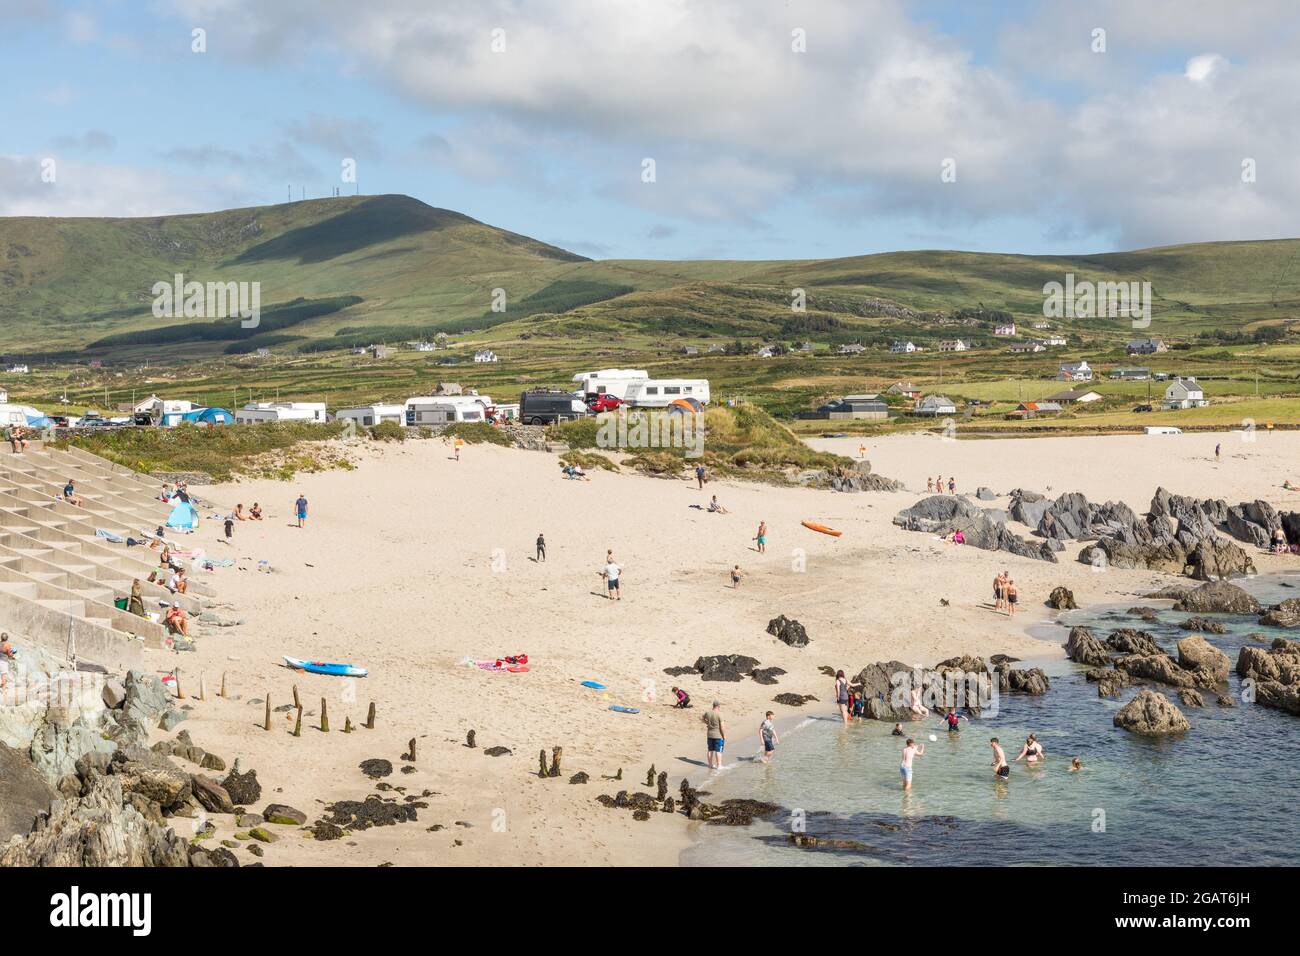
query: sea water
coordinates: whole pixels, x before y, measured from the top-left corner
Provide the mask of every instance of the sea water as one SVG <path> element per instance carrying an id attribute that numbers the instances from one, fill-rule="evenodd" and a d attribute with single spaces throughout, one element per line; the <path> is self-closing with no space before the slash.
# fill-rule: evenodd
<path id="1" fill-rule="evenodd" d="M 748 827 L 698 825 L 696 842 L 681 855 L 683 865 L 1297 865 L 1300 859 L 1300 717 L 1242 701 L 1240 680 L 1233 671 L 1226 691 L 1236 706 L 1224 707 L 1206 690 L 1204 708 L 1184 707 L 1172 689 L 1155 686 L 1189 716 L 1191 732 L 1165 738 L 1144 738 L 1113 726 L 1112 717 L 1138 690 L 1122 690 L 1117 700 L 1100 698 L 1084 667 L 1055 656 L 1018 662 L 1017 667 L 1041 666 L 1052 680 L 1048 695 L 1001 694 L 996 716 L 962 721 L 960 733 L 950 735 L 939 715 L 904 723 L 905 733 L 926 745 L 925 755 L 915 759 L 913 789 L 904 793 L 899 770 L 904 739 L 891 736 L 892 723 L 856 720 L 846 728 L 826 703 L 812 703 L 802 721 L 784 733 L 775 758 L 765 766 L 746 753 L 727 754 L 727 771 L 708 778 L 702 769 L 686 774 L 692 785 L 711 792 L 710 802 L 737 795 L 778 803 L 782 813 Z M 1061 614 L 1058 622 L 1032 632 L 1059 646 L 1073 625 L 1089 625 L 1101 639 L 1120 626 L 1145 630 L 1169 651 L 1190 632 L 1176 626 L 1191 615 L 1167 610 L 1170 602 L 1132 601 L 1157 608 L 1158 624 L 1125 613 L 1130 604 L 1091 607 Z M 1260 626 L 1255 616 L 1208 615 L 1229 628 L 1224 635 L 1203 634 L 1235 663 L 1242 645 L 1268 646 L 1247 638 L 1252 633 L 1300 638 L 1300 634 Z M 1011 761 L 1033 731 L 1049 755 L 1039 766 L 1013 762 L 1009 781 L 994 778 L 989 737 L 997 736 Z M 1300 594 L 1300 576 L 1272 575 L 1237 582 L 1267 605 Z M 791 832 L 862 843 L 867 849 L 809 849 L 791 845 Z M 1084 769 L 1071 773 L 1068 764 L 1077 755 Z"/>

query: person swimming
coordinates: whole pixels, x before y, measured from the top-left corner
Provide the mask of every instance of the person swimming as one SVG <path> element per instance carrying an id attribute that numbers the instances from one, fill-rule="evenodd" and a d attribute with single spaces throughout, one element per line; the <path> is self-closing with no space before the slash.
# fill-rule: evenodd
<path id="1" fill-rule="evenodd" d="M 1035 734 L 1031 733 L 1027 738 L 1025 744 L 1020 753 L 1015 760 L 1016 763 L 1023 759 L 1028 763 L 1035 763 L 1045 758 L 1045 753 L 1041 744 L 1037 740 Z"/>

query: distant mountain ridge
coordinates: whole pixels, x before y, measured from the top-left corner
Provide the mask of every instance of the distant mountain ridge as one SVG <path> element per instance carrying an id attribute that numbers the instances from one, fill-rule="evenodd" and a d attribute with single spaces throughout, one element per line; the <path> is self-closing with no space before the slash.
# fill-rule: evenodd
<path id="1" fill-rule="evenodd" d="M 952 316 L 1008 313 L 1023 325 L 1043 316 L 1043 286 L 1073 274 L 1078 281 L 1150 282 L 1153 294 L 1151 334 L 1179 337 L 1217 329 L 1246 330 L 1285 325 L 1300 316 L 1300 240 L 1192 244 L 1109 254 L 1032 256 L 944 251 L 901 252 L 823 260 L 713 261 L 592 260 L 403 195 L 332 198 L 201 214 L 132 219 L 0 218 L 0 349 L 11 355 L 57 352 L 109 354 L 120 348 L 203 342 L 215 350 L 228 340 L 243 350 L 263 342 L 310 347 L 495 326 L 492 337 L 608 335 L 611 330 L 652 335 L 883 341 L 889 335 L 933 336 L 984 333 L 983 322 L 953 321 Z M 264 328 L 242 333 L 234 320 L 227 340 L 221 323 L 192 334 L 152 315 L 152 286 L 179 273 L 192 282 L 260 282 L 262 307 L 278 317 Z M 1102 318 L 1052 322 L 1066 332 L 1117 337 L 1133 332 L 1131 321 Z"/>

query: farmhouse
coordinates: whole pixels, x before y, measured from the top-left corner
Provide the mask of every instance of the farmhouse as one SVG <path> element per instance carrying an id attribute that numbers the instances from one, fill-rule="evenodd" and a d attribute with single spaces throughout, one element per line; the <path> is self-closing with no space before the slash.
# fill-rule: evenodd
<path id="1" fill-rule="evenodd" d="M 1046 352 L 1046 346 L 1038 341 L 1032 341 L 1030 342 L 1016 343 L 1011 345 L 1007 351 L 1018 354 Z"/>
<path id="2" fill-rule="evenodd" d="M 1042 401 L 1040 402 L 1032 402 L 1020 403 L 1017 409 L 1007 415 L 1008 418 L 1019 419 L 1030 419 L 1042 416 L 1060 414 L 1063 410 L 1061 405 L 1053 402 Z"/>
<path id="3" fill-rule="evenodd" d="M 938 350 L 941 352 L 961 352 L 969 350 L 973 347 L 969 341 L 960 339 L 954 339 L 950 340 L 943 340 L 938 343 Z"/>
<path id="4" fill-rule="evenodd" d="M 890 349 L 890 353 L 912 353 L 917 351 L 917 346 L 910 340 L 904 341 L 900 340 L 892 343 Z"/>
<path id="5" fill-rule="evenodd" d="M 956 413 L 956 405 L 946 396 L 936 394 L 927 396 L 920 400 L 915 409 L 915 414 L 930 416 L 952 415 Z"/>
<path id="6" fill-rule="evenodd" d="M 1208 406 L 1209 402 L 1205 397 L 1202 389 L 1194 378 L 1178 378 L 1167 386 L 1163 405 L 1164 409 L 1184 409 Z"/>
<path id="7" fill-rule="evenodd" d="M 1065 347 L 1068 343 L 1066 336 L 1059 334 L 1052 334 L 1037 340 L 1047 347 Z"/>
<path id="8" fill-rule="evenodd" d="M 851 343 L 838 346 L 838 354 L 857 354 L 866 351 L 866 347 L 858 343 Z"/>
<path id="9" fill-rule="evenodd" d="M 1144 367 L 1117 367 L 1110 372 L 1109 378 L 1113 380 L 1124 381 L 1145 381 L 1151 379 L 1151 372 L 1150 368 Z"/>
<path id="10" fill-rule="evenodd" d="M 1129 341 L 1126 346 L 1126 352 L 1130 355 L 1147 355 L 1167 352 L 1169 347 L 1159 338 L 1146 339 Z"/>
<path id="11" fill-rule="evenodd" d="M 799 417 L 830 419 L 835 420 L 863 419 L 872 420 L 885 420 L 888 416 L 888 405 L 876 394 L 863 394 L 861 395 L 851 395 L 829 401 L 815 410 Z"/>
<path id="12" fill-rule="evenodd" d="M 1013 322 L 999 324 L 995 326 L 993 334 L 997 336 L 1008 337 L 1017 335 L 1015 323 Z"/>
<path id="13" fill-rule="evenodd" d="M 370 348 L 371 353 L 375 359 L 385 359 L 390 355 L 391 349 L 386 345 L 372 345 Z"/>
<path id="14" fill-rule="evenodd" d="M 493 350 L 484 350 L 476 351 L 474 355 L 474 363 L 495 363 L 499 361 L 497 354 Z"/>
<path id="15" fill-rule="evenodd" d="M 901 395 L 914 400 L 921 395 L 921 390 L 910 382 L 897 382 L 886 389 L 886 394 Z"/>
<path id="16" fill-rule="evenodd" d="M 1085 359 L 1077 363 L 1064 363 L 1060 365 L 1057 376 L 1058 380 L 1069 381 L 1093 381 L 1094 371 L 1088 364 Z"/>
<path id="17" fill-rule="evenodd" d="M 1103 396 L 1098 392 L 1087 389 L 1077 389 L 1073 390 L 1066 390 L 1047 397 L 1046 402 L 1065 404 L 1085 404 L 1101 400 Z"/>

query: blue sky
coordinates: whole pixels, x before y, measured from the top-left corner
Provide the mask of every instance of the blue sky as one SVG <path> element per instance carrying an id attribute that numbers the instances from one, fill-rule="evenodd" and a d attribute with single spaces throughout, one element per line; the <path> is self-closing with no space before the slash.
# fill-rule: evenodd
<path id="1" fill-rule="evenodd" d="M 197 0 L 79 3 L 0 0 L 0 72 L 6 88 L 0 121 L 0 215 L 151 215 L 283 202 L 292 183 L 294 198 L 330 195 L 344 158 L 356 159 L 362 193 L 400 192 L 598 258 L 806 258 L 921 247 L 1053 254 L 1195 241 L 1293 236 L 1300 205 L 1296 112 L 1300 75 L 1292 54 L 1299 15 L 1272 0 L 1230 6 L 1193 0 L 1122 3 L 915 3 L 788 0 L 534 3 L 523 0 L 280 0 Z M 191 51 L 193 29 L 205 30 L 206 52 Z M 55 160 L 55 182 L 41 181 L 42 161 Z M 654 182 L 641 178 L 646 158 L 655 162 Z M 955 182 L 940 176 L 945 161 L 955 164 Z"/>

